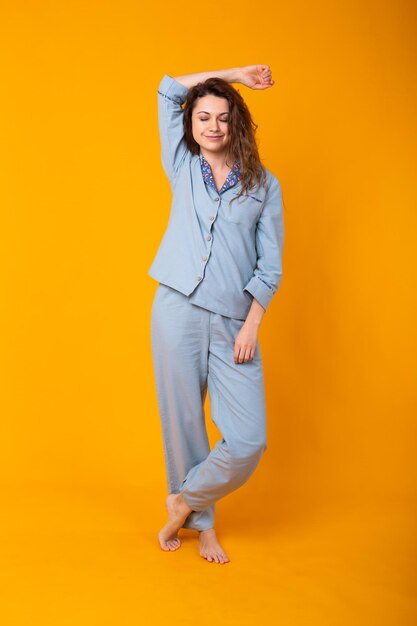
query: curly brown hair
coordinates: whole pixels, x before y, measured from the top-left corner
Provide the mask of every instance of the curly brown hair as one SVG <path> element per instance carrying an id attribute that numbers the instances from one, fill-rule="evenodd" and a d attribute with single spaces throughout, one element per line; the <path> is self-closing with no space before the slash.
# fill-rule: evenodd
<path id="1" fill-rule="evenodd" d="M 187 146 L 192 154 L 199 154 L 200 147 L 193 137 L 192 126 L 192 114 L 198 98 L 210 94 L 227 99 L 229 103 L 229 113 L 228 120 L 230 137 L 229 154 L 231 158 L 239 160 L 242 186 L 239 194 L 232 201 L 240 197 L 257 186 L 258 190 L 262 184 L 267 191 L 267 178 L 265 170 L 260 160 L 255 134 L 258 126 L 253 120 L 247 105 L 238 90 L 220 77 L 212 77 L 198 83 L 188 90 L 186 102 L 184 106 L 184 115 L 183 119 L 184 129 L 184 138 Z"/>

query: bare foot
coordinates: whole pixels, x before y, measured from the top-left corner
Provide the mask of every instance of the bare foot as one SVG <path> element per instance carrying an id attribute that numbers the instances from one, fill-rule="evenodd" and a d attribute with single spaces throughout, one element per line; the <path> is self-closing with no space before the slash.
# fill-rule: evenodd
<path id="1" fill-rule="evenodd" d="M 168 514 L 168 521 L 158 534 L 158 538 L 162 549 L 166 551 L 172 551 L 177 549 L 181 546 L 181 542 L 178 536 L 178 531 L 182 526 L 185 520 L 192 510 L 186 503 L 182 494 L 169 494 L 166 499 L 165 503 Z"/>
<path id="2" fill-rule="evenodd" d="M 218 541 L 216 535 L 214 528 L 202 531 L 199 531 L 200 549 L 200 555 L 205 558 L 210 562 L 222 563 L 226 563 L 230 561 L 229 557 L 225 553 Z"/>

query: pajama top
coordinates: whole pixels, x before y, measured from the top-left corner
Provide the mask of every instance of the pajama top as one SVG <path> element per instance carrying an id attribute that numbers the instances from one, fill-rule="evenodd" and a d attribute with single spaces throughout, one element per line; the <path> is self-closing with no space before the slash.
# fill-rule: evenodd
<path id="1" fill-rule="evenodd" d="M 172 190 L 172 202 L 167 227 L 148 273 L 152 278 L 173 288 L 188 296 L 191 302 L 216 313 L 245 321 L 254 297 L 266 311 L 282 280 L 282 256 L 284 231 L 281 188 L 279 181 L 264 165 L 269 191 L 267 195 L 263 187 L 247 193 L 230 204 L 230 200 L 240 192 L 241 182 L 239 162 L 235 161 L 220 191 L 216 188 L 210 166 L 202 154 L 193 154 L 185 145 L 182 107 L 189 89 L 165 73 L 158 87 L 158 120 L 161 148 L 161 161 Z"/>

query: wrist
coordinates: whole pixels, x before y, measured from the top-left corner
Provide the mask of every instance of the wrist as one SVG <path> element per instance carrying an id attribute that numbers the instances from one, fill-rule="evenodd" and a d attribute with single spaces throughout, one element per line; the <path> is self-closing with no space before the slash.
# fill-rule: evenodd
<path id="1" fill-rule="evenodd" d="M 248 315 L 248 316 L 245 321 L 246 325 L 254 327 L 259 328 L 261 324 L 262 318 L 258 318 Z"/>
<path id="2" fill-rule="evenodd" d="M 237 67 L 232 69 L 232 78 L 231 82 L 240 83 L 242 82 L 241 79 L 242 78 L 241 67 Z"/>

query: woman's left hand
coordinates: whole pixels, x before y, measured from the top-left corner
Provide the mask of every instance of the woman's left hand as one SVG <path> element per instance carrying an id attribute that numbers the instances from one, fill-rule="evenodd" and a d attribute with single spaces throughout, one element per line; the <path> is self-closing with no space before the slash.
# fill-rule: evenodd
<path id="1" fill-rule="evenodd" d="M 238 68 L 239 72 L 239 81 L 244 85 L 253 89 L 266 89 L 272 87 L 275 82 L 272 78 L 272 73 L 269 65 L 261 64 L 256 65 L 251 65 Z"/>
<path id="2" fill-rule="evenodd" d="M 245 322 L 239 331 L 235 340 L 234 349 L 234 363 L 243 363 L 252 360 L 256 349 L 259 325 L 245 321 Z"/>

